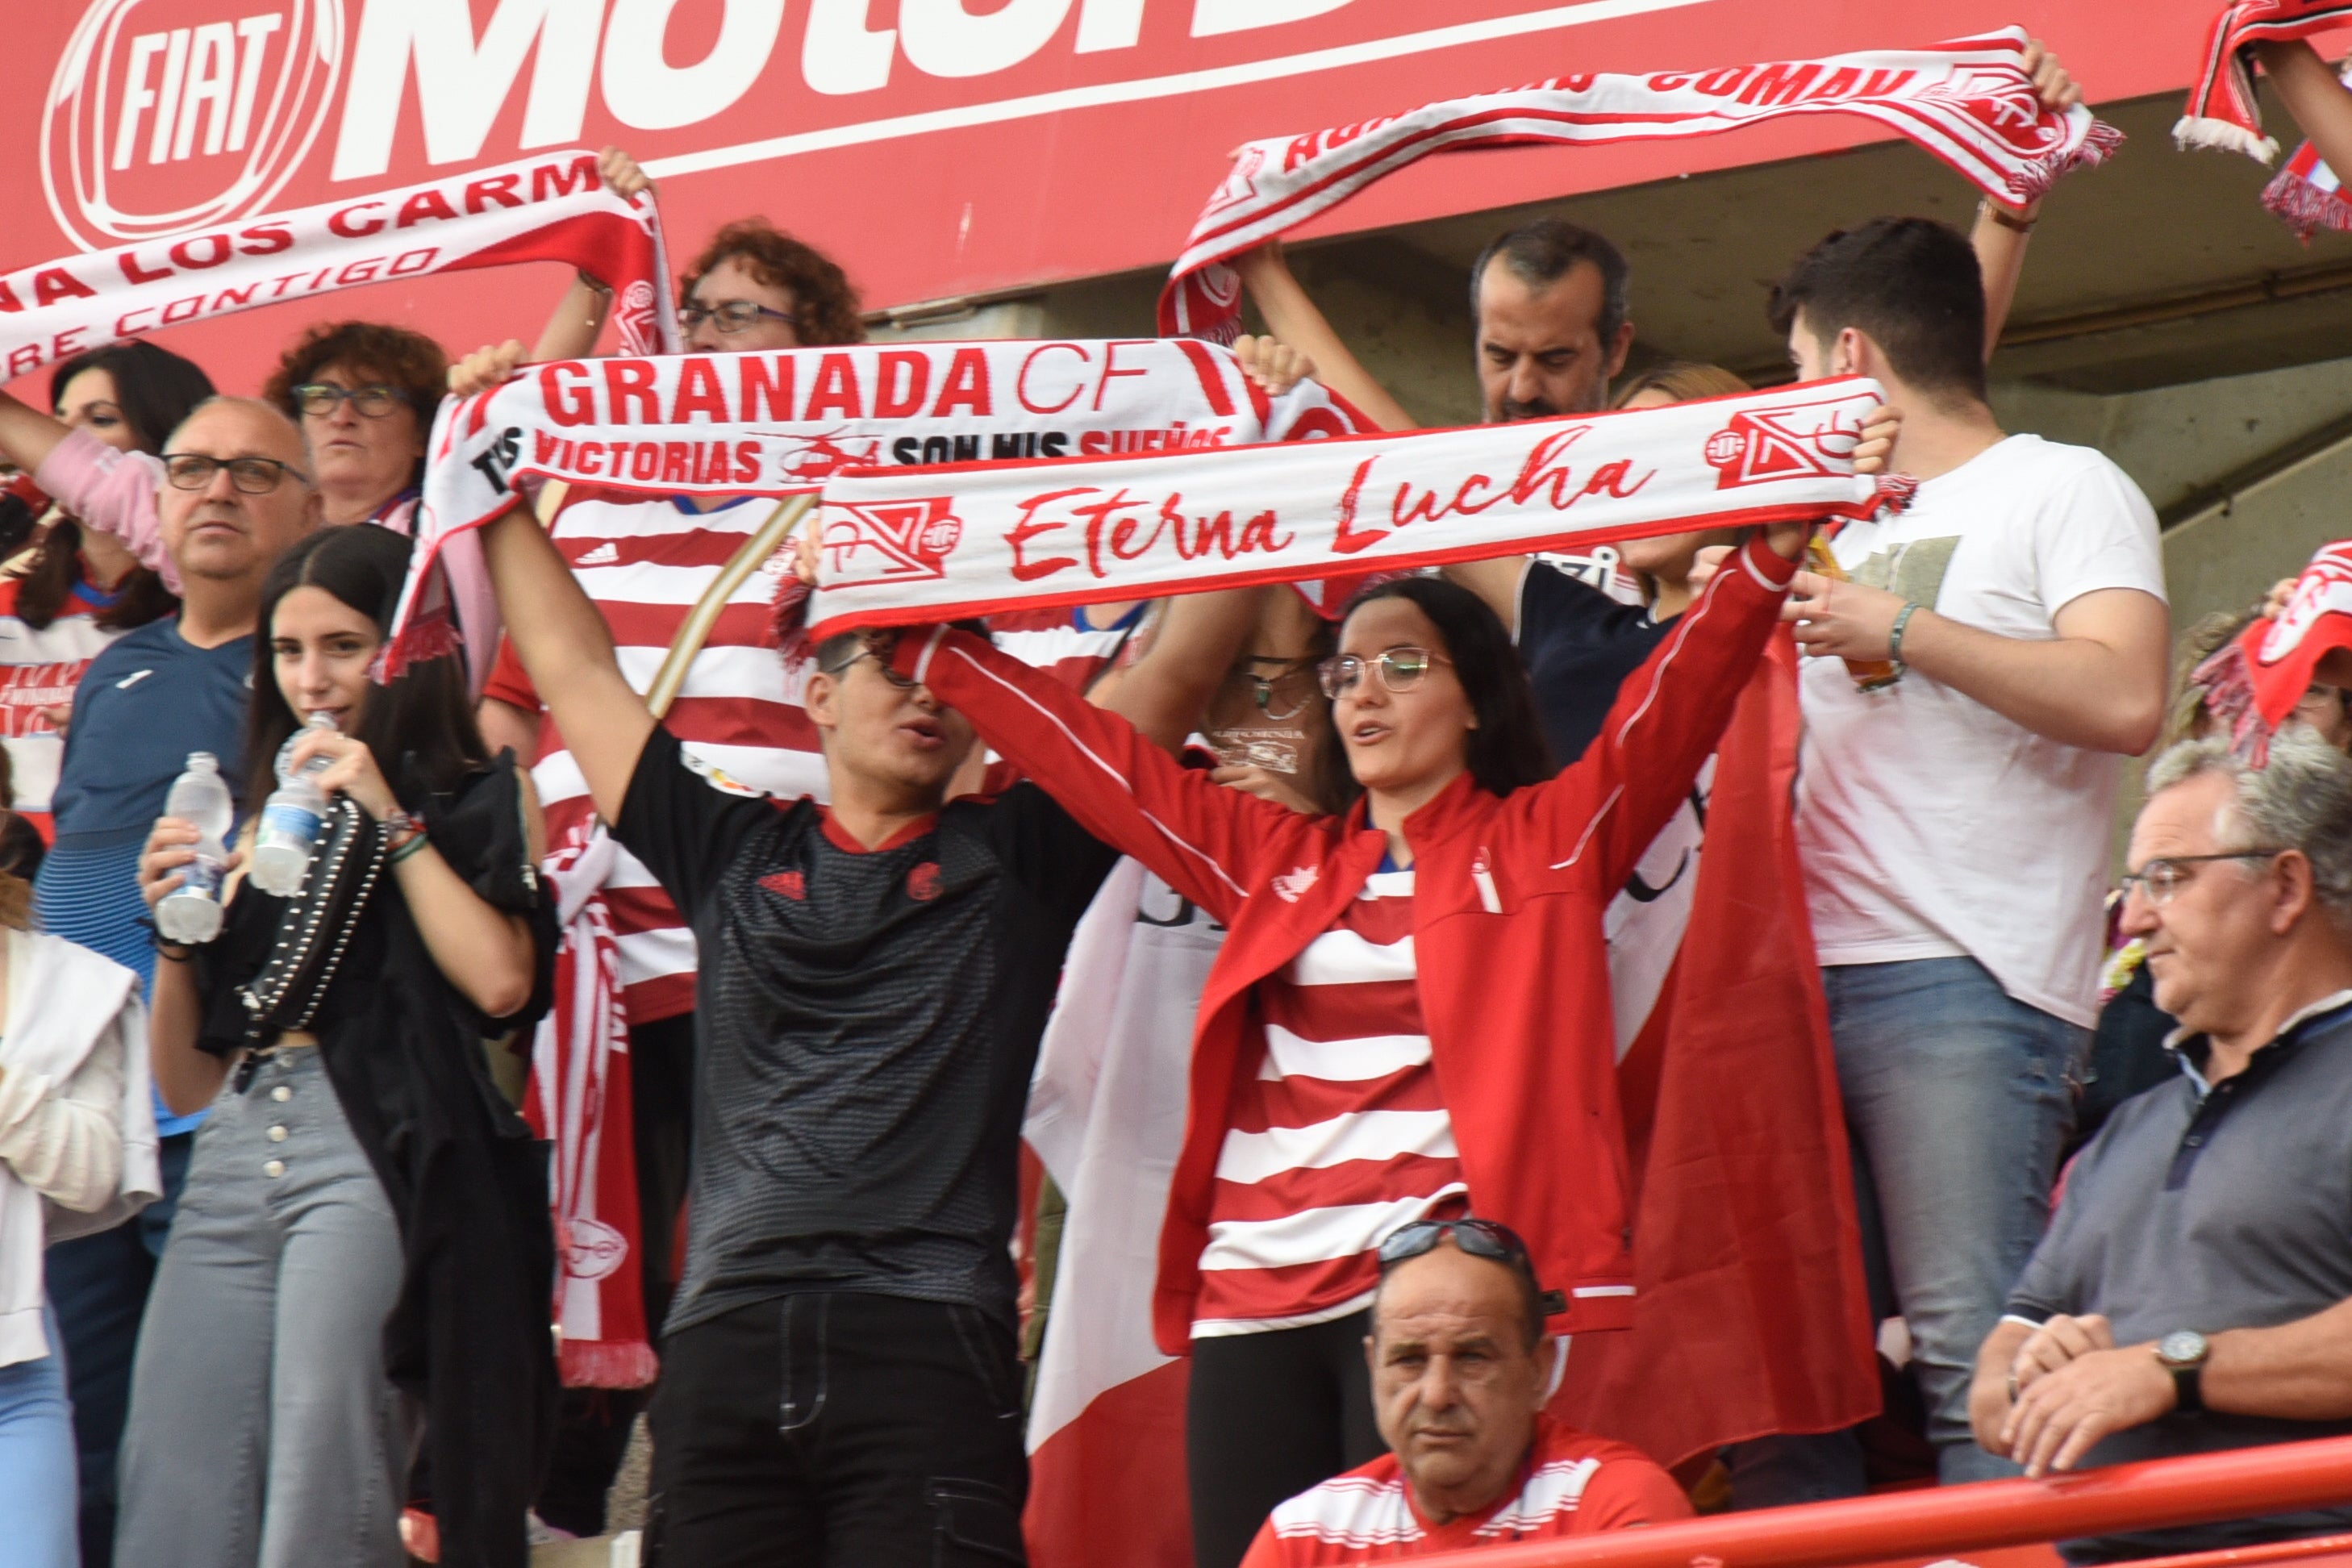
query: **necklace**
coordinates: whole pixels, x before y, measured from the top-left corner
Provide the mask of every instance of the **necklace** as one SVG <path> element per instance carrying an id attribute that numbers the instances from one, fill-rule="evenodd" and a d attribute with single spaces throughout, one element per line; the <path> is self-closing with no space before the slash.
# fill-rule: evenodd
<path id="1" fill-rule="evenodd" d="M 1281 667 L 1271 676 L 1260 674 L 1255 669 L 1244 668 L 1240 672 L 1253 684 L 1255 705 L 1268 720 L 1279 722 L 1296 718 L 1306 710 L 1311 698 L 1303 698 L 1283 712 L 1275 712 L 1273 706 L 1276 684 L 1301 672 L 1313 662 L 1312 658 L 1285 658 L 1278 656 L 1245 655 L 1244 665 L 1270 664 Z"/>

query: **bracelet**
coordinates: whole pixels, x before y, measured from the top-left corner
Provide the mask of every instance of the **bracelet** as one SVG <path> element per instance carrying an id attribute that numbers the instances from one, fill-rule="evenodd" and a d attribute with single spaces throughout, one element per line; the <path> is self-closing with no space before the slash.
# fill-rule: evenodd
<path id="1" fill-rule="evenodd" d="M 2034 216 L 2021 217 L 1996 205 L 1988 197 L 1979 200 L 1978 212 L 1980 219 L 1989 219 L 1999 226 L 2022 235 L 2031 233 L 2038 221 L 2038 214 Z"/>
<path id="2" fill-rule="evenodd" d="M 1889 636 L 1889 658 L 1899 665 L 1903 663 L 1901 651 L 1905 634 L 1911 617 L 1921 606 L 1916 602 L 1906 602 L 1898 612 L 1892 625 Z"/>
<path id="3" fill-rule="evenodd" d="M 417 854 L 430 843 L 428 837 L 421 828 L 401 839 L 388 853 L 385 863 L 389 866 L 395 866 Z"/>
<path id="4" fill-rule="evenodd" d="M 170 943 L 158 940 L 152 943 L 153 950 L 160 959 L 177 963 L 189 963 L 193 956 L 193 950 L 184 944 Z"/>

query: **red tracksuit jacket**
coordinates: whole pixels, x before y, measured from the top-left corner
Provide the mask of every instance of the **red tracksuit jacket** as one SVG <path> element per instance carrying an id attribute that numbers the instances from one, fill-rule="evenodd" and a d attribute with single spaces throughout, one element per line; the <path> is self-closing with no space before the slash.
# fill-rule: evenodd
<path id="1" fill-rule="evenodd" d="M 1604 912 L 1647 845 L 1690 792 L 1769 637 L 1794 568 L 1753 540 L 1737 552 L 1645 663 L 1624 682 L 1600 738 L 1559 777 L 1497 799 L 1464 775 L 1403 823 L 1416 868 L 1414 922 L 1419 992 L 1433 1063 L 1475 1213 L 1507 1223 L 1529 1242 L 1539 1279 L 1570 1301 L 1550 1328 L 1568 1334 L 1628 1326 L 1633 1302 L 1628 1168 L 1616 1090 Z M 1165 1353 L 1187 1354 L 1214 1172 L 1235 1082 L 1258 1064 L 1240 1060 L 1253 990 L 1331 925 L 1382 860 L 1386 839 L 1358 806 L 1344 817 L 1302 816 L 1186 770 L 1124 721 L 970 635 L 940 627 L 927 639 L 901 638 L 893 663 L 968 716 L 990 745 L 1055 796 L 1088 831 L 1139 860 L 1230 929 L 1196 1016 L 1186 1131 L 1160 1237 L 1153 1329 Z"/>

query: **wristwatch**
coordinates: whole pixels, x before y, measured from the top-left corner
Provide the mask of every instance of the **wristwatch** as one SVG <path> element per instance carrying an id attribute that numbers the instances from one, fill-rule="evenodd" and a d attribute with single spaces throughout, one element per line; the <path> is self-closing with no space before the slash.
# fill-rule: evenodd
<path id="1" fill-rule="evenodd" d="M 2198 1414 L 2205 1409 L 2201 1394 L 2201 1372 L 2210 1353 L 2210 1343 L 2204 1335 L 2194 1331 L 2181 1330 L 2166 1334 L 2155 1346 L 2156 1360 L 2173 1376 L 2177 1396 L 2177 1409 L 2183 1414 Z"/>

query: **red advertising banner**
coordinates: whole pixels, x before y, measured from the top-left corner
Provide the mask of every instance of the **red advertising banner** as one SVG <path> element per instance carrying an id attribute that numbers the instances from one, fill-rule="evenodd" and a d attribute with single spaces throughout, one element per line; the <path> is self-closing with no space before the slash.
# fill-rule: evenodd
<path id="1" fill-rule="evenodd" d="M 673 259 L 683 261 L 720 221 L 759 212 L 840 257 L 872 307 L 992 293 L 1067 279 L 1168 265 L 1237 144 L 1562 73 L 1703 67 L 1929 43 L 2015 22 L 2053 41 L 2097 100 L 2182 88 L 2212 0 L 1815 0 L 1781 5 L 1717 0 L 16 0 L 8 17 L 16 89 L 0 96 L 0 183 L 12 220 L 0 234 L 0 271 L 447 176 L 569 145 L 623 144 L 657 178 Z M 1847 146 L 1884 135 L 1869 124 L 1827 117 L 1693 142 L 1501 150 L 1404 172 L 1318 221 L 1309 233 L 1352 230 Z M 416 279 L 232 322 L 176 328 L 160 340 L 205 362 L 227 388 L 249 390 L 278 344 L 309 320 L 359 312 L 425 325 L 454 350 L 537 331 L 562 281 L 544 265 L 489 289 L 478 279 Z"/>

